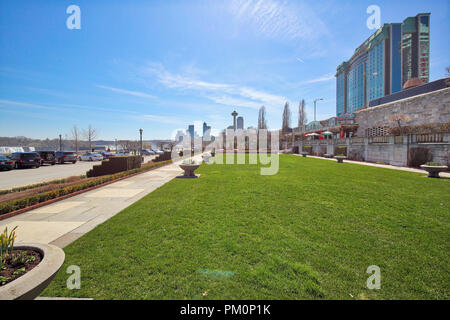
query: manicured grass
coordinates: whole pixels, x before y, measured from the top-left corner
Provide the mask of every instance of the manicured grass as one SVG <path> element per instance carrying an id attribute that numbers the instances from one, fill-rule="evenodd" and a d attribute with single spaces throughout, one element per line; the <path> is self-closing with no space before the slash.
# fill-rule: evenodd
<path id="1" fill-rule="evenodd" d="M 419 174 L 287 155 L 281 155 L 279 174 L 272 176 L 261 176 L 257 165 L 201 165 L 199 180 L 175 179 L 128 208 L 67 247 L 65 264 L 43 296 L 91 297 L 97 299 L 449 299 L 450 285 L 449 273 L 450 213 L 450 180 L 425 178 Z M 81 269 L 81 290 L 66 289 L 66 267 L 77 264 Z M 381 268 L 381 290 L 366 289 L 366 268 L 374 264 Z M 200 270 L 228 271 L 235 274 L 207 273 Z"/>

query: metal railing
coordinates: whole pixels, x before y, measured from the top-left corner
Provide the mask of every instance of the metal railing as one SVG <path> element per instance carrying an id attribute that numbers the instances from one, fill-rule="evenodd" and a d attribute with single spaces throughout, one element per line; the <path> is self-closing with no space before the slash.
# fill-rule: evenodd
<path id="1" fill-rule="evenodd" d="M 335 139 L 334 142 L 339 145 L 346 145 L 347 143 L 347 139 L 345 138 L 337 138 L 339 139 Z"/>
<path id="2" fill-rule="evenodd" d="M 373 136 L 375 137 L 370 137 L 372 138 L 368 141 L 371 143 L 389 143 L 389 136 Z"/>
<path id="3" fill-rule="evenodd" d="M 352 137 L 351 139 L 351 143 L 359 144 L 363 144 L 364 142 L 364 137 Z"/>
<path id="4" fill-rule="evenodd" d="M 403 144 L 403 136 L 395 136 L 394 139 L 394 143 L 397 144 Z"/>
<path id="5" fill-rule="evenodd" d="M 441 133 L 432 133 L 430 134 L 417 134 L 416 137 L 416 142 L 419 143 L 442 143 L 443 141 L 444 135 Z"/>

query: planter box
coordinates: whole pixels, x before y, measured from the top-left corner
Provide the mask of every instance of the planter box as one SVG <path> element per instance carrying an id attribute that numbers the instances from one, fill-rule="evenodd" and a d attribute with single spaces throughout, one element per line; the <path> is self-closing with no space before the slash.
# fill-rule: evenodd
<path id="1" fill-rule="evenodd" d="M 343 163 L 343 160 L 348 158 L 344 156 L 335 156 L 335 158 L 336 158 L 338 163 Z"/>
<path id="2" fill-rule="evenodd" d="M 50 283 L 64 262 L 65 256 L 64 251 L 60 248 L 53 245 L 45 244 L 21 244 L 14 247 L 14 249 L 31 250 L 39 252 L 42 256 L 41 262 L 31 270 L 19 278 L 5 285 L 0 287 L 0 300 L 31 300 L 37 297 Z"/>
<path id="3" fill-rule="evenodd" d="M 179 164 L 180 168 L 184 170 L 184 175 L 182 176 L 177 177 L 180 178 L 196 178 L 199 177 L 194 174 L 195 170 L 199 168 L 200 165 L 198 164 Z"/>
<path id="4" fill-rule="evenodd" d="M 420 167 L 424 170 L 428 172 L 428 177 L 433 178 L 440 178 L 439 173 L 448 170 L 448 167 L 446 166 L 437 166 L 421 165 Z"/>
<path id="5" fill-rule="evenodd" d="M 87 177 L 97 177 L 117 173 L 134 169 L 141 167 L 142 160 L 141 156 L 120 156 L 118 157 L 112 157 L 106 160 L 102 161 L 101 165 L 94 166 L 91 170 L 87 172 Z"/>

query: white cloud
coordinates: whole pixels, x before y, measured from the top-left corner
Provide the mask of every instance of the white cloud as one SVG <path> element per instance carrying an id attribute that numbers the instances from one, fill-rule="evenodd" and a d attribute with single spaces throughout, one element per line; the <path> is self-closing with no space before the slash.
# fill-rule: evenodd
<path id="1" fill-rule="evenodd" d="M 51 109 L 55 110 L 56 108 L 40 105 L 27 103 L 23 102 L 7 100 L 0 99 L 0 105 L 19 106 L 23 107 L 27 107 L 37 109 Z"/>
<path id="2" fill-rule="evenodd" d="M 168 124 L 183 124 L 186 122 L 185 121 L 181 119 L 176 117 L 166 116 L 147 114 L 143 114 L 145 115 L 133 116 L 131 117 L 132 119 L 137 120 L 152 122 Z"/>
<path id="3" fill-rule="evenodd" d="M 329 74 L 315 79 L 308 80 L 302 83 L 306 84 L 310 84 L 314 83 L 325 82 L 335 79 L 335 76 L 333 74 Z"/>
<path id="4" fill-rule="evenodd" d="M 155 96 L 145 93 L 137 91 L 133 91 L 117 88 L 106 86 L 101 85 L 97 85 L 97 87 L 115 92 L 122 94 L 124 94 L 134 96 L 145 98 L 149 98 L 153 99 L 156 98 Z"/>
<path id="5" fill-rule="evenodd" d="M 230 8 L 232 13 L 240 23 L 247 24 L 258 34 L 273 38 L 300 39 L 307 40 L 318 39 L 321 35 L 329 34 L 325 25 L 314 11 L 304 2 L 291 2 L 271 0 L 232 0 Z"/>
<path id="6" fill-rule="evenodd" d="M 231 84 L 210 82 L 181 75 L 168 72 L 161 64 L 151 63 L 145 70 L 147 75 L 156 76 L 158 82 L 169 88 L 183 90 L 195 91 L 203 97 L 220 104 L 257 109 L 263 104 L 269 109 L 280 109 L 288 99 L 282 96 L 273 94 L 247 87 Z"/>

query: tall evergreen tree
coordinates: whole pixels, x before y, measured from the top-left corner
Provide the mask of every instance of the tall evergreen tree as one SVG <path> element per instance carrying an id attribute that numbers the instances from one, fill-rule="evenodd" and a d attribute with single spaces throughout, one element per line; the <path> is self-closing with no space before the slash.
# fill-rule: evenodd
<path id="1" fill-rule="evenodd" d="M 305 101 L 303 98 L 299 105 L 298 116 L 298 127 L 301 128 L 305 125 L 307 124 L 307 116 L 305 108 Z"/>
<path id="2" fill-rule="evenodd" d="M 288 102 L 286 102 L 284 107 L 282 121 L 282 131 L 284 132 L 288 131 L 286 130 L 291 127 L 291 114 Z"/>

